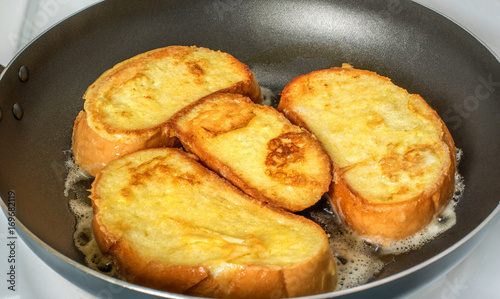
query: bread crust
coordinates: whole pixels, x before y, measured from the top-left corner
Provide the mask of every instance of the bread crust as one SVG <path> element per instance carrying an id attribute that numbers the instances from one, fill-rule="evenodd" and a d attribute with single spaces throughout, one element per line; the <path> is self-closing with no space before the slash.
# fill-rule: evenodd
<path id="1" fill-rule="evenodd" d="M 332 280 L 330 275 L 324 275 L 324 273 L 330 273 L 335 266 L 332 264 L 331 254 L 321 254 L 318 258 L 313 259 L 306 263 L 301 264 L 294 267 L 278 269 L 252 265 L 247 265 L 236 275 L 231 275 L 224 278 L 209 276 L 205 279 L 185 292 L 186 294 L 196 296 L 203 296 L 217 298 L 288 298 L 319 294 L 335 290 L 336 279 Z"/>
<path id="2" fill-rule="evenodd" d="M 452 198 L 455 190 L 456 156 L 456 148 L 451 135 L 444 123 L 439 118 L 443 131 L 442 142 L 447 145 L 450 163 L 443 165 L 439 179 L 431 188 L 422 191 L 421 195 L 404 201 L 393 203 L 379 203 L 368 200 L 356 192 L 346 181 L 342 176 L 342 170 L 334 166 L 334 179 L 328 195 L 332 206 L 336 212 L 348 226 L 372 242 L 383 245 L 388 245 L 393 242 L 407 238 L 419 232 L 441 213 L 444 208 Z M 428 109 L 433 109 L 428 105 Z"/>
<path id="3" fill-rule="evenodd" d="M 206 268 L 200 266 L 191 267 L 172 265 L 168 265 L 146 258 L 139 252 L 133 249 L 127 241 L 118 237 L 108 230 L 105 225 L 100 224 L 99 219 L 95 217 L 92 222 L 93 233 L 97 244 L 101 252 L 111 257 L 118 263 L 118 268 L 124 280 L 136 284 L 145 286 L 156 289 L 179 293 L 183 293 L 208 277 L 208 273 Z M 95 210 L 94 214 L 99 214 Z"/>
<path id="4" fill-rule="evenodd" d="M 332 207 L 346 225 L 364 238 L 371 242 L 384 245 L 407 238 L 422 230 L 426 226 L 441 212 L 453 196 L 456 168 L 456 149 L 452 136 L 443 121 L 433 109 L 418 95 L 409 95 L 429 112 L 434 123 L 442 132 L 440 141 L 443 148 L 447 149 L 448 158 L 441 168 L 439 178 L 430 186 L 418 195 L 401 201 L 389 202 L 374 201 L 361 195 L 357 190 L 346 181 L 344 174 L 350 167 L 341 167 L 332 157 L 334 178 L 328 193 Z M 278 107 L 293 123 L 309 128 L 308 122 L 294 106 L 299 99 L 293 96 L 292 91 L 300 86 L 305 86 L 305 81 L 323 72 L 354 72 L 358 75 L 374 76 L 385 82 L 390 82 L 390 79 L 366 70 L 359 70 L 348 68 L 331 68 L 333 69 L 316 71 L 309 74 L 300 76 L 292 80 L 284 89 L 282 99 Z"/>
<path id="5" fill-rule="evenodd" d="M 191 76 L 187 85 L 189 90 L 199 88 L 203 96 L 213 92 L 228 92 L 246 95 L 256 102 L 260 102 L 262 98 L 261 90 L 253 74 L 248 67 L 229 54 L 200 47 L 176 46 L 170 46 L 139 54 L 116 65 L 102 74 L 87 90 L 84 95 L 84 112 L 79 114 L 75 120 L 73 136 L 72 137 L 76 163 L 83 169 L 93 176 L 107 163 L 118 156 L 141 149 L 160 146 L 178 146 L 179 144 L 169 127 L 164 124 L 177 112 L 171 111 L 154 119 L 148 127 L 122 127 L 109 123 L 109 117 L 102 105 L 112 103 L 110 107 L 132 104 L 129 106 L 139 105 L 133 103 L 138 97 L 162 97 L 158 93 L 151 95 L 148 90 L 158 81 L 162 79 L 161 75 L 152 75 L 151 83 L 142 84 L 140 80 L 147 77 L 151 70 L 158 71 L 149 64 L 158 62 L 160 68 L 163 59 L 171 59 L 171 66 L 182 63 L 186 64 Z M 188 57 L 193 53 L 207 54 L 213 60 L 224 59 L 224 65 L 231 67 L 231 71 L 243 80 L 218 88 L 213 88 L 203 80 L 212 67 L 203 64 L 197 60 L 190 61 Z M 110 92 L 128 84 L 134 84 L 135 80 L 139 82 L 137 88 L 131 90 L 139 95 L 130 94 L 130 99 L 124 99 L 124 95 L 119 95 L 120 99 L 117 104 L 113 104 L 114 99 Z M 137 112 L 124 107 L 122 111 L 118 110 L 114 114 L 131 115 Z M 182 89 L 174 92 L 173 98 L 183 96 Z M 153 105 L 150 111 L 157 111 L 163 109 Z M 200 98 L 189 98 L 188 103 L 198 100 Z M 151 117 L 146 114 L 143 119 Z M 179 85 L 184 83 L 171 83 Z"/>
<path id="6" fill-rule="evenodd" d="M 91 196 L 94 213 L 92 224 L 95 239 L 102 253 L 111 257 L 116 263 L 125 280 L 137 284 L 166 291 L 197 296 L 220 298 L 278 298 L 304 296 L 333 291 L 336 285 L 335 261 L 328 243 L 327 237 L 323 230 L 315 223 L 305 218 L 265 204 L 245 195 L 231 184 L 196 162 L 197 158 L 178 149 L 166 148 L 156 148 L 143 150 L 124 156 L 109 163 L 102 171 L 98 173 L 91 189 Z M 154 151 L 159 152 L 170 152 L 193 160 L 185 166 L 199 174 L 190 177 L 195 185 L 198 180 L 213 180 L 220 189 L 227 190 L 245 198 L 240 209 L 245 209 L 245 205 L 256 205 L 265 213 L 271 215 L 282 215 L 299 223 L 316 228 L 318 233 L 324 234 L 321 244 L 313 244 L 318 247 L 317 254 L 304 261 L 297 264 L 283 265 L 250 264 L 246 263 L 230 262 L 226 268 L 222 268 L 214 272 L 209 265 L 201 264 L 191 265 L 171 264 L 146 256 L 136 244 L 135 246 L 114 227 L 110 227 L 103 221 L 103 213 L 113 213 L 109 210 L 101 211 L 102 200 L 106 200 L 99 191 L 99 186 L 108 169 L 113 168 L 113 164 L 132 156 Z"/>
<path id="7" fill-rule="evenodd" d="M 308 131 L 292 124 L 280 113 L 271 107 L 258 105 L 252 102 L 249 98 L 235 94 L 218 93 L 204 98 L 180 111 L 169 123 L 186 150 L 195 154 L 200 158 L 201 162 L 231 182 L 246 193 L 261 201 L 272 204 L 290 211 L 301 211 L 315 204 L 328 191 L 332 178 L 332 167 L 330 159 L 317 139 Z M 251 134 L 245 133 L 235 133 L 251 126 L 249 123 L 261 113 L 273 118 L 275 122 L 279 124 L 279 129 L 270 139 L 254 141 L 253 150 L 237 156 L 237 161 L 223 161 L 229 150 L 237 151 L 239 143 L 248 141 L 249 135 L 260 134 L 258 131 Z M 258 181 L 248 174 L 253 164 L 245 164 L 243 170 L 239 165 L 241 161 L 254 160 L 259 160 L 260 157 L 267 157 L 258 166 Z M 211 151 L 209 146 L 215 142 L 218 147 L 234 145 L 222 153 Z M 223 141 L 214 139 L 226 133 L 234 134 L 232 138 Z M 267 178 L 266 183 L 272 184 L 272 188 L 262 184 L 262 178 Z M 215 111 L 225 112 L 220 121 Z M 257 129 L 270 131 L 270 124 Z M 236 111 L 238 115 L 230 117 L 226 116 Z M 314 160 L 306 159 L 314 154 Z M 207 130 L 215 130 L 207 135 Z M 306 169 L 302 169 L 304 165 L 310 166 Z M 213 125 L 213 129 L 206 128 Z"/>
<path id="8" fill-rule="evenodd" d="M 145 135 L 138 137 L 133 143 L 126 143 L 118 141 L 111 141 L 104 138 L 95 131 L 90 128 L 88 124 L 85 111 L 80 111 L 75 120 L 72 135 L 72 149 L 75 160 L 79 166 L 91 176 L 95 176 L 99 170 L 103 168 L 106 164 L 120 156 L 142 149 L 158 147 L 179 147 L 180 143 L 177 137 L 165 135 L 164 131 L 161 127 L 157 128 L 156 133 L 151 136 Z"/>

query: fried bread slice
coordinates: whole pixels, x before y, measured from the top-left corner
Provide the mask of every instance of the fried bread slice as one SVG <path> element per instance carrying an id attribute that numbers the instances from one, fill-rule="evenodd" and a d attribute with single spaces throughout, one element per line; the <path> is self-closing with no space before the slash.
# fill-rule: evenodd
<path id="1" fill-rule="evenodd" d="M 262 96 L 257 81 L 248 67 L 229 54 L 200 47 L 178 46 L 170 46 L 143 53 L 119 63 L 102 74 L 87 90 L 84 96 L 84 109 L 76 119 L 73 131 L 73 149 L 76 163 L 93 176 L 107 163 L 118 156 L 144 148 L 162 146 L 176 146 L 178 142 L 165 124 L 173 115 L 184 107 L 205 96 L 217 92 L 241 93 L 260 103 Z"/>
<path id="2" fill-rule="evenodd" d="M 365 70 L 358 70 L 346 65 L 345 67 L 320 70 L 296 77 L 284 88 L 278 108 L 293 122 L 304 126 L 316 135 L 332 158 L 334 165 L 334 182 L 329 193 L 333 207 L 345 224 L 370 241 L 385 244 L 408 237 L 423 229 L 450 200 L 454 191 L 454 177 L 456 170 L 456 149 L 452 138 L 446 126 L 439 116 L 419 95 L 411 94 L 392 83 L 390 79 Z"/>
<path id="3" fill-rule="evenodd" d="M 336 267 L 325 232 L 315 223 L 305 218 L 265 204 L 250 197 L 199 163 L 196 156 L 174 148 L 155 148 L 138 151 L 113 160 L 98 173 L 92 185 L 90 196 L 94 210 L 93 229 L 96 241 L 101 251 L 115 260 L 125 280 L 140 285 L 172 292 L 207 297 L 230 298 L 274 298 L 302 296 L 332 291 L 336 285 Z"/>
<path id="4" fill-rule="evenodd" d="M 292 211 L 300 211 L 316 203 L 327 192 L 332 179 L 331 170 L 331 161 L 316 138 L 308 131 L 293 124 L 274 108 L 253 103 L 248 97 L 235 94 L 219 93 L 208 96 L 184 109 L 175 116 L 170 123 L 178 138 L 187 150 L 197 155 L 204 164 L 230 181 L 246 193 L 258 199 Z"/>

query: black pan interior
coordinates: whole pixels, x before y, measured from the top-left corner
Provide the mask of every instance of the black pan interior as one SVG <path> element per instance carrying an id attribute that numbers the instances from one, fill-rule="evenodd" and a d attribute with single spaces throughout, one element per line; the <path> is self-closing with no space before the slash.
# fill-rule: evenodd
<path id="1" fill-rule="evenodd" d="M 417 265 L 443 251 L 467 235 L 487 217 L 499 203 L 500 153 L 500 65 L 497 59 L 472 36 L 445 18 L 411 1 L 357 0 L 315 1 L 105 1 L 72 17 L 43 35 L 20 54 L 8 67 L 0 83 L 0 104 L 3 114 L 0 125 L 0 196 L 7 202 L 9 189 L 16 193 L 18 219 L 33 233 L 56 250 L 76 261 L 83 262 L 82 257 L 73 245 L 74 219 L 67 206 L 67 199 L 63 194 L 65 174 L 64 151 L 70 149 L 73 120 L 83 105 L 82 96 L 88 86 L 104 71 L 119 62 L 139 53 L 173 44 L 202 46 L 227 52 L 249 65 L 261 85 L 272 90 L 278 100 L 280 91 L 293 77 L 313 70 L 341 65 L 344 61 L 358 68 L 368 69 L 393 79 L 394 83 L 422 96 L 442 117 L 449 127 L 457 146 L 465 153 L 458 169 L 465 179 L 465 192 L 457 208 L 458 223 L 450 230 L 420 250 L 399 256 L 396 263 L 389 264 L 378 278 L 385 277 Z M 24 114 L 20 121 L 9 113 L 14 103 L 21 104 Z M 25 83 L 19 79 L 18 70 L 22 65 L 29 69 L 29 78 Z"/>

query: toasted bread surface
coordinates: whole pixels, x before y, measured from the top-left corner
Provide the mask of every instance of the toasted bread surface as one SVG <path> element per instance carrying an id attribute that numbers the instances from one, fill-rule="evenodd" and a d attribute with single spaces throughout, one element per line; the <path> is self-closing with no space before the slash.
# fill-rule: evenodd
<path id="1" fill-rule="evenodd" d="M 295 78 L 284 88 L 278 109 L 295 123 L 303 125 L 316 135 L 332 158 L 334 165 L 334 182 L 329 193 L 333 207 L 348 226 L 372 241 L 385 244 L 408 237 L 424 228 L 451 198 L 454 190 L 454 176 L 456 171 L 455 146 L 452 138 L 444 123 L 437 114 L 419 95 L 411 94 L 392 83 L 389 79 L 372 72 L 345 67 L 317 71 Z"/>
<path id="2" fill-rule="evenodd" d="M 176 46 L 169 46 L 137 55 L 116 65 L 102 74 L 87 90 L 84 96 L 85 122 L 81 122 L 80 127 L 90 127 L 79 132 L 93 134 L 101 138 L 90 138 L 77 132 L 73 134 L 74 150 L 81 152 L 81 159 L 75 160 L 84 170 L 88 170 L 87 159 L 94 160 L 94 154 L 104 157 L 116 157 L 122 153 L 114 152 L 109 144 L 116 143 L 119 149 L 126 147 L 131 148 L 142 148 L 153 139 L 164 138 L 163 144 L 175 144 L 170 129 L 164 125 L 176 112 L 193 102 L 209 94 L 222 91 L 243 94 L 260 103 L 262 96 L 257 81 L 248 67 L 229 54 L 200 47 Z M 88 146 L 83 142 L 77 142 L 79 138 L 100 141 L 108 145 L 97 144 L 94 151 L 87 153 Z"/>
<path id="3" fill-rule="evenodd" d="M 195 156 L 174 148 L 156 148 L 143 150 L 115 159 L 99 172 L 92 186 L 91 196 L 94 212 L 93 229 L 96 240 L 102 252 L 114 257 L 126 280 L 146 286 L 173 292 L 209 297 L 232 298 L 272 298 L 300 296 L 332 291 L 336 284 L 335 264 L 325 232 L 315 223 L 305 218 L 264 204 L 246 195 L 225 180 L 200 164 Z"/>
<path id="4" fill-rule="evenodd" d="M 171 124 L 177 136 L 185 148 L 197 155 L 203 163 L 229 180 L 246 193 L 258 199 L 292 211 L 300 211 L 315 204 L 328 190 L 332 179 L 331 170 L 331 161 L 319 142 L 310 132 L 293 124 L 274 108 L 253 103 L 248 97 L 236 94 L 218 93 L 206 97 L 178 113 L 172 120 Z"/>

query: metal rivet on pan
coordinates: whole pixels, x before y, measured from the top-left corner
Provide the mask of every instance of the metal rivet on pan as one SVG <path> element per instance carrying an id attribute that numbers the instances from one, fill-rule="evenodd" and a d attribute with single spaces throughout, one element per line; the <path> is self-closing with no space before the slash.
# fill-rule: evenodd
<path id="1" fill-rule="evenodd" d="M 12 111 L 14 116 L 17 120 L 21 120 L 23 117 L 24 113 L 22 107 L 19 103 L 15 103 L 12 107 Z"/>
<path id="2" fill-rule="evenodd" d="M 24 82 L 28 81 L 29 77 L 29 71 L 27 67 L 25 66 L 21 66 L 19 70 L 18 76 L 19 74 L 19 79 L 23 82 Z"/>

